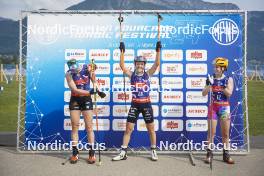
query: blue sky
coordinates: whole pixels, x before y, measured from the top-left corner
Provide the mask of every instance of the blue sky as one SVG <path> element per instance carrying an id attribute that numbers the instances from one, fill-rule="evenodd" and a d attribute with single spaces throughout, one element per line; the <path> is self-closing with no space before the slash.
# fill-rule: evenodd
<path id="1" fill-rule="evenodd" d="M 10 18 L 15 20 L 19 19 L 19 14 L 20 10 L 36 10 L 41 8 L 45 8 L 51 10 L 62 10 L 70 6 L 78 3 L 83 1 L 85 0 L 0 0 L 0 17 Z M 264 11 L 264 4 L 263 0 L 205 0 L 203 1 L 214 2 L 218 2 L 216 3 L 223 2 L 229 2 L 237 4 L 242 10 L 255 10 Z M 144 1 L 157 1 L 155 0 L 141 0 Z"/>

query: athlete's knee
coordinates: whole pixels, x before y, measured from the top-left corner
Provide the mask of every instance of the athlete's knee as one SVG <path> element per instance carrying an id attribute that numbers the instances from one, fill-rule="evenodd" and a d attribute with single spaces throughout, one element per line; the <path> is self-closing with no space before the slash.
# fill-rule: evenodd
<path id="1" fill-rule="evenodd" d="M 125 132 L 125 134 L 129 135 L 133 132 L 133 128 L 129 126 L 127 126 Z"/>
<path id="2" fill-rule="evenodd" d="M 89 134 L 89 132 L 93 132 L 93 125 L 92 124 L 88 124 L 86 127 L 86 130 Z"/>
<path id="3" fill-rule="evenodd" d="M 155 132 L 155 126 L 153 121 L 149 123 L 146 123 L 146 126 L 149 132 Z"/>
<path id="4" fill-rule="evenodd" d="M 78 130 L 80 125 L 79 122 L 72 122 L 71 125 L 72 125 L 72 129 L 73 131 Z"/>
<path id="5" fill-rule="evenodd" d="M 229 132 L 223 132 L 222 136 L 223 140 L 227 140 L 229 137 Z"/>

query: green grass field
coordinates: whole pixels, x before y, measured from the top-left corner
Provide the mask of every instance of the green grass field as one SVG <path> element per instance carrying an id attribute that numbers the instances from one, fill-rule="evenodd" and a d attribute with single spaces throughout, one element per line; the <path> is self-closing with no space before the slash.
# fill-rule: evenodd
<path id="1" fill-rule="evenodd" d="M 18 82 L 14 81 L 12 81 L 12 82 L 8 84 L 1 82 L 0 85 L 4 87 L 4 91 L 1 91 L 0 94 L 0 131 L 16 131 L 17 125 L 17 121 L 18 101 Z"/>
<path id="2" fill-rule="evenodd" d="M 249 119 L 249 123 L 250 135 L 264 135 L 264 120 L 263 116 L 264 112 L 264 83 L 259 81 L 249 81 L 248 84 L 248 99 Z"/>
<path id="3" fill-rule="evenodd" d="M 261 116 L 264 115 L 264 83 L 260 82 L 253 81 L 249 81 L 248 84 L 248 95 L 249 121 L 250 135 L 264 135 L 264 117 Z M 4 91 L 0 93 L 0 131 L 16 131 L 17 121 L 17 115 L 18 93 L 18 83 L 14 81 L 12 83 L 8 84 L 3 83 L 0 85 L 4 86 Z"/>

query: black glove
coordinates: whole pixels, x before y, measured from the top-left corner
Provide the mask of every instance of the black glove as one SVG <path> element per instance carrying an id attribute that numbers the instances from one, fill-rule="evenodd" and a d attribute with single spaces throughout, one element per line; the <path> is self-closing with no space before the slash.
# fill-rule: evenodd
<path id="1" fill-rule="evenodd" d="M 90 91 L 91 96 L 92 95 L 97 93 L 100 97 L 101 98 L 103 98 L 107 95 L 103 92 L 100 92 L 97 88 L 95 92 L 95 90 L 93 87 Z"/>
<path id="2" fill-rule="evenodd" d="M 214 80 L 213 79 L 215 76 L 214 75 L 212 76 L 211 77 L 209 73 L 206 80 L 206 86 L 209 86 L 213 84 Z"/>
<path id="3" fill-rule="evenodd" d="M 224 78 L 223 88 L 225 89 L 227 87 L 228 83 L 228 78 L 226 78 L 225 80 Z"/>
<path id="4" fill-rule="evenodd" d="M 120 42 L 120 45 L 119 47 L 121 54 L 122 52 L 125 53 L 125 46 L 124 42 Z"/>
<path id="5" fill-rule="evenodd" d="M 210 83 L 209 78 L 207 78 L 206 81 L 206 86 L 207 86 L 211 85 L 211 81 Z"/>
<path id="6" fill-rule="evenodd" d="M 101 99 L 102 98 L 106 97 L 106 94 L 103 92 L 97 91 L 99 92 L 97 92 Z"/>
<path id="7" fill-rule="evenodd" d="M 156 44 L 156 52 L 159 52 L 161 50 L 162 46 L 161 41 L 158 41 Z"/>

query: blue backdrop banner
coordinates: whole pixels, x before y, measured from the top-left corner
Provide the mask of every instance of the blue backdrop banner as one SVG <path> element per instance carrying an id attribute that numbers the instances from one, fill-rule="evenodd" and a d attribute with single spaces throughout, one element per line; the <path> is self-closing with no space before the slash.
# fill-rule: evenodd
<path id="1" fill-rule="evenodd" d="M 69 111 L 70 90 L 65 79 L 65 74 L 68 69 L 66 63 L 69 59 L 76 58 L 80 64 L 89 64 L 93 58 L 98 66 L 96 74 L 100 88 L 105 90 L 107 96 L 103 100 L 98 97 L 99 129 L 98 133 L 94 122 L 96 142 L 101 143 L 101 147 L 112 148 L 121 146 L 127 115 L 126 109 L 130 108 L 131 94 L 128 89 L 125 97 L 123 90 L 123 75 L 119 65 L 119 50 L 120 32 L 118 18 L 119 14 L 74 14 L 70 15 L 64 14 L 55 15 L 51 14 L 29 14 L 27 18 L 28 33 L 27 38 L 26 104 L 25 115 L 25 147 L 30 150 L 54 150 L 64 150 L 70 142 L 71 126 Z M 184 144 L 190 140 L 196 148 L 203 144 L 206 140 L 208 124 L 207 120 L 209 97 L 203 97 L 201 92 L 204 87 L 207 74 L 213 74 L 212 60 L 217 57 L 225 57 L 229 59 L 229 66 L 226 74 L 234 79 L 234 90 L 230 100 L 231 108 L 231 123 L 230 136 L 231 146 L 234 150 L 244 147 L 243 70 L 244 61 L 243 54 L 243 17 L 239 14 L 209 14 L 205 13 L 193 14 L 170 14 L 161 14 L 163 18 L 161 22 L 161 41 L 163 46 L 161 54 L 161 68 L 151 78 L 151 88 L 160 87 L 161 91 L 151 90 L 151 97 L 155 119 L 155 128 L 157 135 L 157 146 L 162 150 L 184 150 Z M 157 40 L 157 14 L 125 14 L 123 25 L 123 40 L 126 46 L 125 59 L 126 66 L 132 70 L 134 69 L 133 58 L 138 55 L 144 55 L 147 59 L 146 70 L 151 67 L 155 59 L 155 47 Z M 142 116 L 140 116 L 134 129 L 129 146 L 133 148 L 142 147 L 149 147 L 150 143 L 147 130 Z M 87 139 L 83 117 L 81 117 L 80 124 L 79 138 L 82 144 L 87 143 Z M 222 137 L 218 126 L 215 143 L 221 145 Z M 130 86 L 128 78 L 126 78 L 126 89 Z"/>

